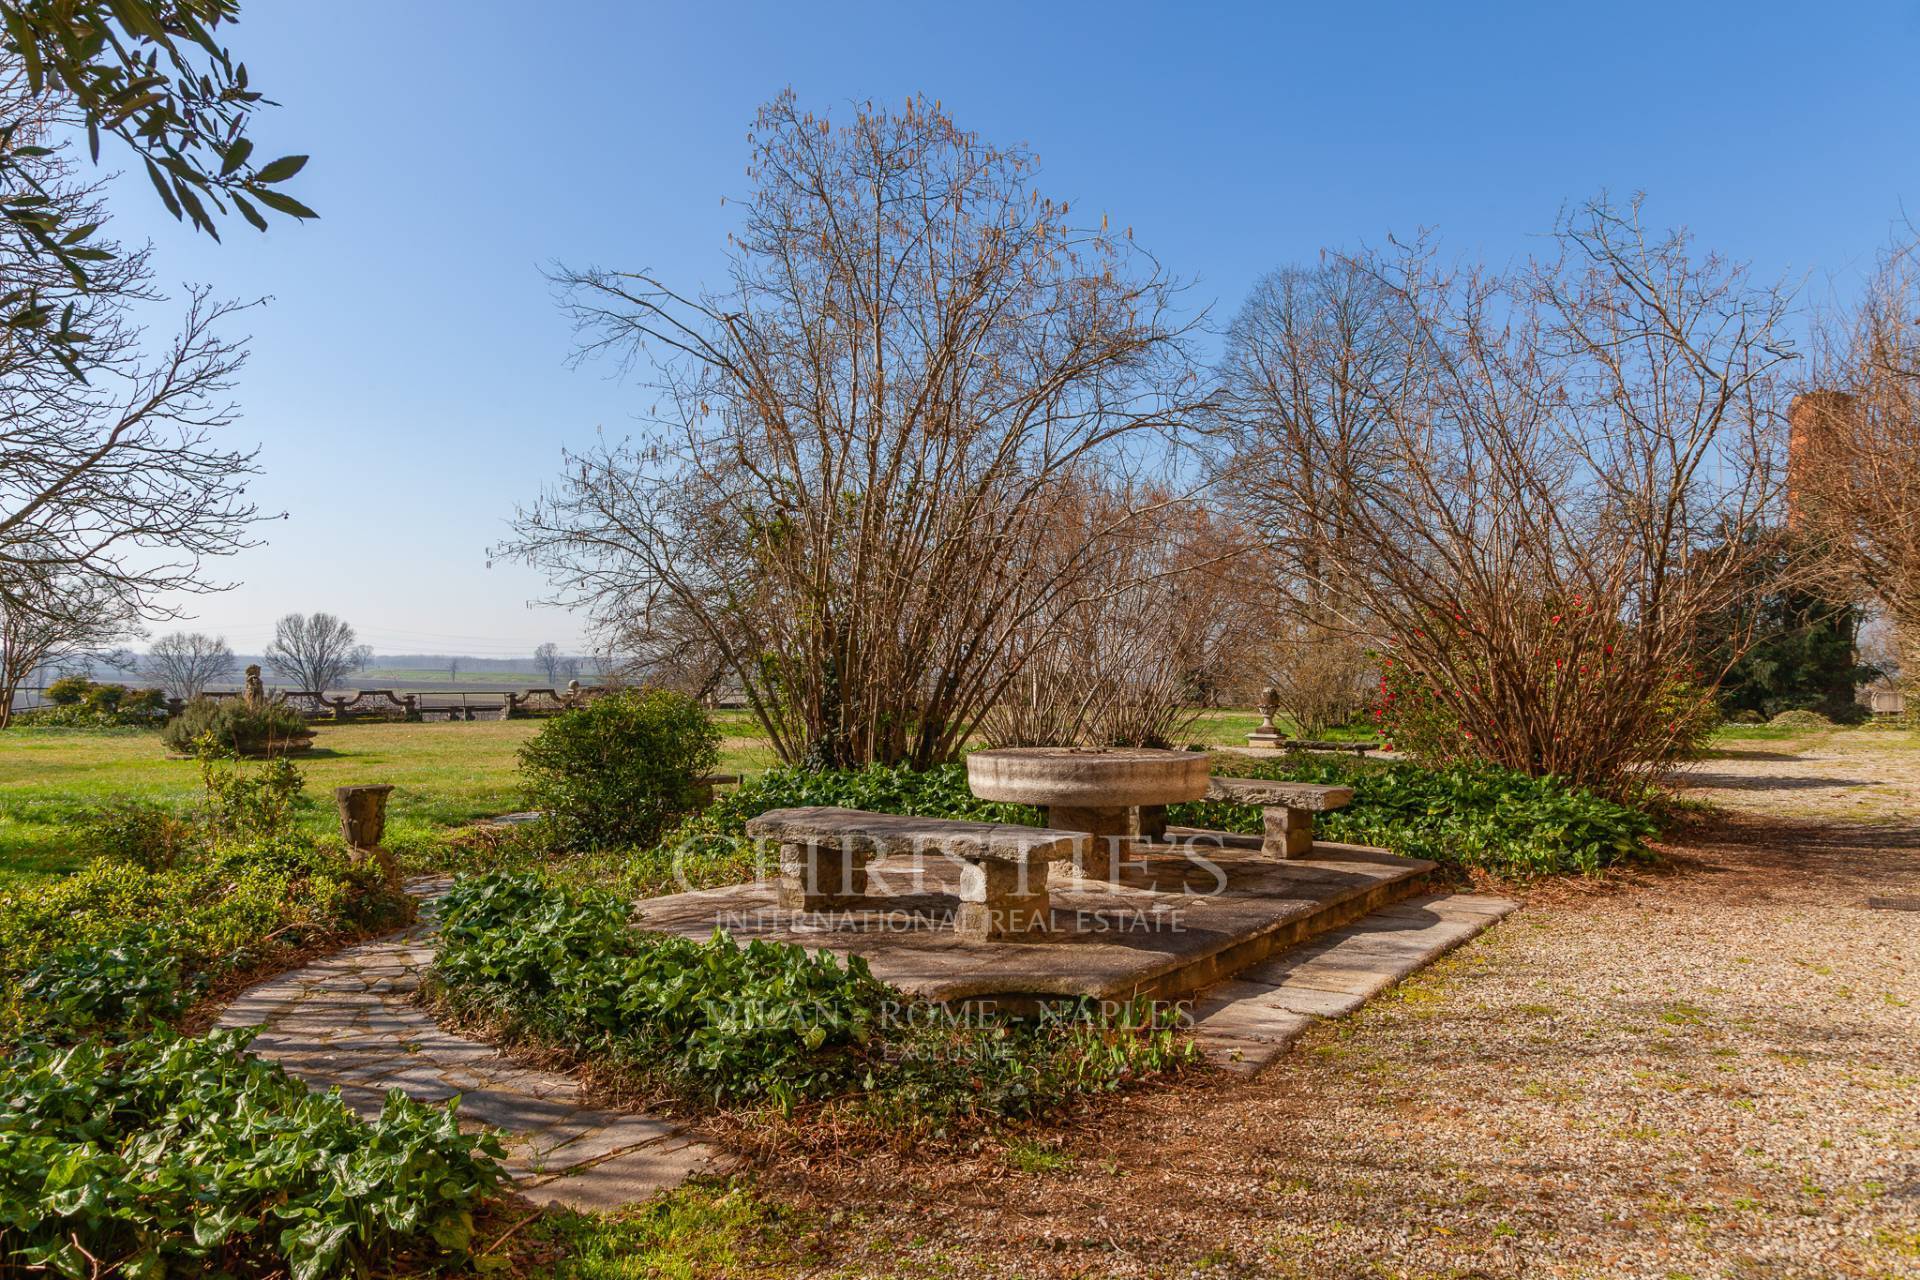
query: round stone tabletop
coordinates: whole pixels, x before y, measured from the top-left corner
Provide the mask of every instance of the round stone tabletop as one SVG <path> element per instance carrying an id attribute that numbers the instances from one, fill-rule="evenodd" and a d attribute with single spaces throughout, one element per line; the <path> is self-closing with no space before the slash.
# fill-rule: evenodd
<path id="1" fill-rule="evenodd" d="M 970 790 L 982 799 L 1035 805 L 1104 808 L 1162 805 L 1201 799 L 1208 790 L 1209 758 L 1205 752 L 1136 748 L 1098 750 L 1062 747 L 1030 747 L 977 750 L 966 757 Z"/>

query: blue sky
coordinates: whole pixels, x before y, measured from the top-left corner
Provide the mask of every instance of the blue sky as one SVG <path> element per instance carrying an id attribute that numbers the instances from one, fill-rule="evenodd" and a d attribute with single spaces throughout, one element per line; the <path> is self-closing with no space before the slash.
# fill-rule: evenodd
<path id="1" fill-rule="evenodd" d="M 155 240 L 161 281 L 207 281 L 227 296 L 274 296 L 248 327 L 255 338 L 234 439 L 262 444 L 261 505 L 290 516 L 262 529 L 270 544 L 225 562 L 238 590 L 190 602 L 199 626 L 255 651 L 283 611 L 342 613 L 379 651 L 517 655 L 545 640 L 576 644 L 581 620 L 526 604 L 544 585 L 527 569 L 485 563 L 514 509 L 555 473 L 561 446 L 627 432 L 644 394 L 603 368 L 566 369 L 570 336 L 541 271 L 549 263 L 652 268 L 691 289 L 717 280 L 730 215 L 720 197 L 743 191 L 746 130 L 757 104 L 791 84 L 807 106 L 834 113 L 927 92 L 969 129 L 1037 152 L 1047 193 L 1112 217 L 1193 286 L 1188 297 L 1224 322 L 1256 276 L 1276 266 L 1430 226 L 1452 251 L 1503 260 L 1527 253 L 1563 203 L 1606 189 L 1649 193 L 1649 215 L 1770 274 L 1802 280 L 1810 301 L 1845 295 L 1898 221 L 1920 211 L 1920 140 L 1915 127 L 1920 5 L 1549 5 L 735 4 L 496 3 L 491 0 L 251 2 L 229 41 L 279 107 L 255 129 L 263 155 L 305 151 L 314 158 L 292 188 L 323 217 L 258 235 L 237 221 L 219 246 L 176 228 L 136 174 L 116 191 L 117 235 Z"/>

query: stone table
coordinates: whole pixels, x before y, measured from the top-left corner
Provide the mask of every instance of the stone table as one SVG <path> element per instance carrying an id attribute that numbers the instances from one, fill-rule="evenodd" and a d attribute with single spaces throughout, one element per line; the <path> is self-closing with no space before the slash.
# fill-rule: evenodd
<path id="1" fill-rule="evenodd" d="M 1157 840 L 1165 832 L 1165 805 L 1205 798 L 1208 788 L 1209 762 L 1208 753 L 1146 748 L 1087 749 L 1063 747 L 1030 747 L 978 750 L 967 757 L 969 786 L 975 795 L 988 800 L 1036 805 L 1044 809 L 1049 828 L 1092 833 L 1096 842 L 1083 866 L 1091 866 L 1095 856 L 1103 851 L 1116 860 L 1136 836 Z"/>

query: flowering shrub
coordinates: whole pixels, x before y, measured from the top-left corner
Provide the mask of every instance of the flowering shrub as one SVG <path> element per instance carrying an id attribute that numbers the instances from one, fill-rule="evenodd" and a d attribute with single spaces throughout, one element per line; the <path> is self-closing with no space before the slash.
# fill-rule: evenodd
<path id="1" fill-rule="evenodd" d="M 1576 593 L 1566 600 L 1535 599 L 1511 606 L 1508 614 L 1491 623 L 1460 612 L 1430 615 L 1381 653 L 1381 673 L 1373 717 L 1385 739 L 1426 762 L 1482 761 L 1533 776 L 1554 775 L 1613 796 L 1629 796 L 1680 761 L 1696 757 L 1719 719 L 1713 695 L 1687 650 L 1664 645 L 1659 637 L 1591 598 Z"/>

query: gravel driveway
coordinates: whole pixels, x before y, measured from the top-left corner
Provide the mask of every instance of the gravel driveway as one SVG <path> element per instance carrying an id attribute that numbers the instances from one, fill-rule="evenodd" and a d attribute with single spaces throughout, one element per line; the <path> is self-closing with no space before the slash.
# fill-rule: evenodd
<path id="1" fill-rule="evenodd" d="M 1660 871 L 1536 891 L 1520 914 L 1348 1020 L 1319 1027 L 1283 1062 L 1251 1083 L 1208 1079 L 1115 1101 L 1074 1133 L 1041 1135 L 1065 1155 L 1046 1173 L 1000 1149 L 964 1156 L 854 1162 L 768 1178 L 768 1189 L 840 1218 L 813 1238 L 795 1273 L 884 1275 L 1404 1277 L 1920 1277 L 1920 913 L 1867 908 L 1869 896 L 1920 893 L 1920 756 L 1847 733 L 1800 752 L 1767 743 L 1768 758 L 1714 762 L 1714 798 L 1738 811 L 1679 850 Z M 1813 784 L 1749 785 L 1765 774 Z"/>

